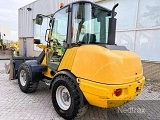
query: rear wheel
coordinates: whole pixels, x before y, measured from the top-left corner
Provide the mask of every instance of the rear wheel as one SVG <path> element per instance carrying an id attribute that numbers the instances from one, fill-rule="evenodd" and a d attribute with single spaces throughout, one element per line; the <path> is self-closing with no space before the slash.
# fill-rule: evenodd
<path id="1" fill-rule="evenodd" d="M 58 87 L 56 91 L 56 100 L 58 104 L 61 109 L 65 110 L 69 109 L 69 108 L 71 104 L 71 98 L 70 94 L 68 90 L 65 86 L 62 85 Z"/>
<path id="2" fill-rule="evenodd" d="M 32 75 L 31 71 L 29 67 L 26 63 L 23 63 L 20 67 L 18 71 L 18 81 L 20 89 L 24 92 L 27 93 L 35 92 L 38 86 L 38 83 L 40 82 L 33 82 L 32 79 Z"/>
<path id="3" fill-rule="evenodd" d="M 58 114 L 62 117 L 69 120 L 80 117 L 85 113 L 88 107 L 88 105 L 84 103 L 84 98 L 81 91 L 79 91 L 74 81 L 68 77 L 63 75 L 57 77 L 56 78 L 52 86 L 52 102 L 55 109 Z"/>

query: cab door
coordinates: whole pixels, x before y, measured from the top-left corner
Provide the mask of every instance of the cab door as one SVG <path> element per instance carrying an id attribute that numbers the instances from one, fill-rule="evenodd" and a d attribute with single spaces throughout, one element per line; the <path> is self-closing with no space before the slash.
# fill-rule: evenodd
<path id="1" fill-rule="evenodd" d="M 51 40 L 49 42 L 49 46 L 47 50 L 47 64 L 49 68 L 53 70 L 57 70 L 58 67 L 64 54 L 66 49 L 64 45 L 65 42 L 66 44 L 67 38 L 68 22 L 68 7 L 66 7 L 62 9 L 55 13 L 53 17 L 54 21 L 51 32 Z"/>

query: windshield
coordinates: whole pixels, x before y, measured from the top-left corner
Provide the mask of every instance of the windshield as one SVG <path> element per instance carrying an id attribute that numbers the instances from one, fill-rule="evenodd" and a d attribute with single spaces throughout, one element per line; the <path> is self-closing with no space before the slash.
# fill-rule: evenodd
<path id="1" fill-rule="evenodd" d="M 108 33 L 109 19 L 111 16 L 110 11 L 107 10 L 96 5 L 89 3 L 75 3 L 77 4 L 73 4 L 73 7 L 72 12 L 73 10 L 72 19 L 72 43 L 76 43 L 78 42 L 86 44 L 93 43 L 108 43 Z"/>

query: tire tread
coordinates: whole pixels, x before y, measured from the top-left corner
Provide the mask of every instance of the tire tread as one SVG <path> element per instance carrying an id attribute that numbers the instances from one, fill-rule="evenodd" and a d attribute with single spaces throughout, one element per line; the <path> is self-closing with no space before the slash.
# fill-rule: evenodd
<path id="1" fill-rule="evenodd" d="M 18 76 L 18 80 L 19 86 L 22 91 L 26 93 L 31 93 L 36 91 L 38 86 L 39 82 L 33 82 L 32 79 L 32 73 L 30 72 L 32 72 L 29 67 L 26 63 L 22 63 L 20 67 L 19 66 Z M 24 87 L 21 85 L 19 75 L 21 70 L 25 70 L 26 73 L 28 77 L 28 80 L 25 87 Z"/>
<path id="2" fill-rule="evenodd" d="M 58 112 L 56 108 L 55 109 L 59 115 L 68 120 L 71 120 L 76 118 L 80 118 L 86 111 L 88 107 L 87 103 L 86 105 L 81 105 L 80 97 L 81 97 L 78 89 L 76 85 L 75 84 L 75 83 L 72 79 L 65 75 L 60 75 L 56 77 L 53 84 L 52 89 L 54 85 L 54 83 L 55 83 L 60 80 L 66 81 L 67 83 L 70 87 L 72 91 L 73 95 L 72 97 L 73 97 L 75 103 L 74 104 L 73 109 L 75 110 L 72 110 L 73 112 L 63 115 L 60 115 L 59 110 Z M 56 102 L 54 101 L 53 100 L 53 95 L 52 97 L 52 102 Z M 57 107 L 54 105 L 56 103 L 53 103 L 54 107 Z M 55 92 L 54 94 L 52 90 L 52 95 L 55 94 Z"/>

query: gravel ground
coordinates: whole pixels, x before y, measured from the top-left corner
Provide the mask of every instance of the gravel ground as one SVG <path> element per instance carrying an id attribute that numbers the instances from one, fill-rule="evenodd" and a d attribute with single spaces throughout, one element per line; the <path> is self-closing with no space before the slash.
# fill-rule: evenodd
<path id="1" fill-rule="evenodd" d="M 6 58 L 10 58 L 11 56 L 11 51 L 5 50 L 7 51 L 0 51 L 0 59 Z"/>

